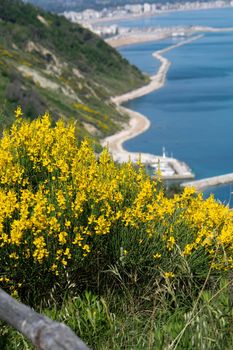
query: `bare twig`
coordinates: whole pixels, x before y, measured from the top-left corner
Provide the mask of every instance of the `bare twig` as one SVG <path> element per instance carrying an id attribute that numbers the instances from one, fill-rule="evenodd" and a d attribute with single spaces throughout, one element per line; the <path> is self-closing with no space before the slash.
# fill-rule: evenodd
<path id="1" fill-rule="evenodd" d="M 0 289 L 0 319 L 11 325 L 29 339 L 38 350 L 90 350 L 83 342 L 81 339 L 76 336 L 70 328 L 61 323 L 55 322 L 44 316 L 37 313 L 27 306 L 17 301 Z"/>

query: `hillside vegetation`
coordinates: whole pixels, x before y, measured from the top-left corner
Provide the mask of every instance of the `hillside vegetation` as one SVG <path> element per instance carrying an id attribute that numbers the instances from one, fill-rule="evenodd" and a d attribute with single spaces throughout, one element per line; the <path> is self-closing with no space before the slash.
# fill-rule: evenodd
<path id="1" fill-rule="evenodd" d="M 94 349 L 171 350 L 232 349 L 233 341 L 232 275 L 233 265 L 233 211 L 211 198 L 204 200 L 201 194 L 196 195 L 193 189 L 185 189 L 183 193 L 170 198 L 166 197 L 159 178 L 150 179 L 139 162 L 136 169 L 130 162 L 122 165 L 115 164 L 106 150 L 96 159 L 93 149 L 86 140 L 78 147 L 74 125 L 58 121 L 53 128 L 48 114 L 31 122 L 24 120 L 21 110 L 16 110 L 16 121 L 10 130 L 5 132 L 0 144 L 0 255 L 1 259 L 0 286 L 13 295 L 45 313 L 68 324 Z M 0 329 L 0 349 L 30 349 L 24 339 L 4 325 Z"/>
<path id="2" fill-rule="evenodd" d="M 51 111 L 54 119 L 62 118 L 67 119 L 71 118 L 77 121 L 76 126 L 79 131 L 79 136 L 91 135 L 97 138 L 111 133 L 119 128 L 119 122 L 124 120 L 109 102 L 110 97 L 127 91 L 144 84 L 147 80 L 136 67 L 131 66 L 120 54 L 91 32 L 76 24 L 72 24 L 63 17 L 51 14 L 35 8 L 31 5 L 27 5 L 18 0 L 0 0 L 0 103 L 1 107 L 0 116 L 1 129 L 5 125 L 9 125 L 12 121 L 13 110 L 20 104 L 23 108 L 25 113 L 29 118 L 33 115 L 43 114 L 46 110 Z"/>
<path id="3" fill-rule="evenodd" d="M 0 123 L 2 134 L 0 138 L 0 288 L 42 313 L 67 324 L 94 350 L 233 350 L 233 278 L 233 211 L 211 197 L 207 199 L 189 188 L 168 197 L 158 174 L 151 179 L 140 162 L 120 164 L 114 163 L 106 148 L 96 156 L 96 143 L 99 138 L 118 129 L 126 116 L 120 116 L 110 102 L 110 97 L 144 84 L 147 78 L 95 35 L 77 25 L 71 24 L 65 19 L 42 11 L 16 0 L 0 0 Z M 32 348 L 28 341 L 19 333 L 0 321 L 0 350 L 28 350 Z M 84 137 L 94 135 L 94 141 Z"/>

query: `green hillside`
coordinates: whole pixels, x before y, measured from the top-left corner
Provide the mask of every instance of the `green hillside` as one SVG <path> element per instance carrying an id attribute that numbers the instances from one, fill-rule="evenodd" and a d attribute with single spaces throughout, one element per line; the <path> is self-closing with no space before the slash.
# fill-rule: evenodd
<path id="1" fill-rule="evenodd" d="M 29 117 L 44 113 L 44 111 L 50 111 L 55 118 L 71 118 L 78 120 L 76 124 L 81 136 L 90 135 L 97 137 L 104 136 L 118 129 L 122 118 L 109 101 L 110 96 L 120 94 L 139 86 L 143 85 L 148 78 L 142 75 L 138 69 L 132 66 L 113 49 L 91 32 L 76 24 L 71 23 L 63 17 L 48 13 L 17 0 L 1 0 L 0 5 L 0 106 L 1 128 L 12 122 L 13 111 L 17 105 L 21 105 L 25 113 Z"/>

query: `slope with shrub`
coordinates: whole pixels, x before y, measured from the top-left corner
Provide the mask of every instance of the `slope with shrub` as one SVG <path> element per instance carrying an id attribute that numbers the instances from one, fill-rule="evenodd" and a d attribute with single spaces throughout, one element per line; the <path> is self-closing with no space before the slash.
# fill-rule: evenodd
<path id="1" fill-rule="evenodd" d="M 22 105 L 25 114 L 29 117 L 33 115 L 41 115 L 48 111 L 52 112 L 53 120 L 57 120 L 61 118 L 66 120 L 71 119 L 76 120 L 76 126 L 79 130 L 80 137 L 91 135 L 97 139 L 115 132 L 121 128 L 121 124 L 128 119 L 124 116 L 120 115 L 110 101 L 110 96 L 117 95 L 136 88 L 148 82 L 149 78 L 144 76 L 137 68 L 131 65 L 115 50 L 93 33 L 77 24 L 72 24 L 63 17 L 49 13 L 34 7 L 19 0 L 0 0 L 0 114 L 1 120 L 0 131 L 11 123 L 13 112 L 17 105 Z"/>
<path id="2" fill-rule="evenodd" d="M 164 349 L 170 344 L 172 349 L 202 349 L 200 338 L 207 349 L 218 349 L 221 343 L 229 350 L 232 343 L 230 332 L 232 317 L 232 299 L 231 295 L 233 259 L 232 210 L 210 197 L 206 200 L 189 188 L 171 198 L 166 198 L 160 178 L 149 179 L 139 161 L 136 167 L 129 162 L 121 165 L 114 163 L 106 150 L 97 158 L 90 143 L 85 140 L 77 144 L 74 125 L 58 121 L 53 128 L 50 117 L 46 114 L 34 121 L 25 120 L 19 107 L 16 112 L 16 121 L 9 130 L 5 131 L 0 143 L 0 236 L 1 262 L 0 279 L 1 287 L 22 300 L 67 323 L 95 349 Z M 22 347 L 23 339 L 3 326 L 1 333 L 6 339 L 7 349 Z"/>

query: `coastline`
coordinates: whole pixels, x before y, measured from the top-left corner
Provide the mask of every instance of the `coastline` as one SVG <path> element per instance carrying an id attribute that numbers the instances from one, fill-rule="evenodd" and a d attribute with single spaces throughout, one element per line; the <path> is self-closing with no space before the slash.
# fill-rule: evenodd
<path id="1" fill-rule="evenodd" d="M 125 35 L 120 35 L 107 39 L 106 38 L 106 42 L 113 47 L 116 48 L 123 46 L 126 46 L 139 43 L 154 41 L 163 40 L 172 37 L 174 30 L 178 33 L 182 33 L 187 36 L 190 36 L 194 34 L 201 33 L 206 33 L 210 32 L 214 33 L 219 32 L 233 32 L 233 27 L 227 28 L 220 28 L 208 27 L 198 26 L 194 26 L 190 28 L 183 27 L 175 28 L 167 28 L 166 30 L 160 31 L 157 30 L 149 32 L 144 32 L 143 30 L 130 32 Z"/>
<path id="2" fill-rule="evenodd" d="M 116 106 L 119 112 L 129 115 L 130 119 L 129 124 L 126 125 L 123 130 L 102 140 L 101 142 L 102 146 L 107 146 L 114 160 L 121 162 L 128 161 L 129 157 L 135 163 L 138 159 L 140 153 L 142 163 L 158 162 L 158 161 L 170 163 L 179 162 L 172 158 L 164 157 L 152 154 L 136 152 L 129 152 L 124 149 L 123 144 L 126 141 L 133 138 L 146 131 L 150 126 L 150 122 L 148 118 L 142 114 L 122 106 L 122 103 L 141 97 L 163 87 L 165 83 L 168 70 L 169 70 L 171 63 L 168 59 L 162 56 L 163 54 L 176 48 L 190 43 L 203 37 L 203 33 L 190 38 L 168 47 L 162 50 L 157 51 L 153 53 L 153 57 L 159 60 L 161 64 L 157 73 L 151 77 L 150 83 L 140 88 L 127 93 L 120 96 L 112 97 L 111 100 Z M 180 169 L 180 173 L 185 173 L 185 177 L 189 176 L 190 179 L 191 172 L 186 165 L 185 169 Z M 176 164 L 172 166 L 177 168 L 177 164 Z"/>
<path id="3" fill-rule="evenodd" d="M 158 163 L 164 168 L 164 164 L 175 170 L 175 175 L 162 175 L 163 180 L 179 180 L 179 182 L 183 187 L 190 186 L 195 188 L 197 192 L 205 190 L 210 187 L 220 186 L 224 184 L 232 183 L 233 179 L 233 173 L 212 177 L 194 181 L 189 181 L 189 178 L 194 178 L 193 174 L 186 164 L 176 159 L 172 158 L 157 156 L 150 154 L 144 154 L 128 152 L 124 149 L 123 144 L 126 141 L 137 136 L 147 130 L 150 126 L 150 121 L 143 115 L 120 105 L 123 102 L 145 95 L 146 91 L 143 95 L 138 94 L 138 89 L 122 96 L 114 97 L 113 100 L 121 112 L 127 113 L 130 117 L 129 125 L 126 125 L 123 131 L 104 139 L 102 143 L 109 146 L 109 142 L 113 141 L 112 146 L 116 145 L 115 152 L 121 155 L 115 159 L 121 161 L 138 161 L 139 157 L 147 165 Z M 161 36 L 154 32 L 149 36 L 145 36 L 142 30 L 139 34 L 140 38 L 137 37 L 136 33 L 126 33 L 123 43 L 118 36 L 117 40 L 113 44 L 112 38 L 108 39 L 110 45 L 117 47 L 129 45 L 136 43 L 160 40 L 174 36 L 172 35 Z M 200 33 L 202 37 L 206 33 L 229 32 L 233 32 L 233 27 L 223 28 L 203 26 L 196 26 L 194 30 L 194 27 L 187 28 L 187 26 L 183 36 L 187 36 Z M 176 47 L 176 44 L 161 51 L 154 52 L 153 56 L 158 59 L 165 57 L 157 57 L 170 50 Z M 152 82 L 143 88 L 148 90 L 147 94 L 156 89 L 149 90 L 148 85 L 151 87 Z M 178 46 L 185 45 L 184 40 L 178 44 Z M 136 128 L 137 122 L 140 125 L 139 130 Z M 192 33 L 188 33 L 188 29 L 192 29 Z M 166 74 L 163 79 L 166 80 Z M 161 64 L 160 69 L 162 65 L 162 63 L 160 59 Z M 132 34 L 137 38 L 135 39 Z M 125 101 L 125 95 L 127 96 Z"/>
<path id="4" fill-rule="evenodd" d="M 204 7 L 200 6 L 195 8 L 195 7 L 179 9 L 175 9 L 159 10 L 155 12 L 142 13 L 138 14 L 134 14 L 122 15 L 110 17 L 103 18 L 89 19 L 89 23 L 94 24 L 111 24 L 115 22 L 116 21 L 123 21 L 127 20 L 127 21 L 152 17 L 161 16 L 161 15 L 170 13 L 175 12 L 181 12 L 198 11 L 219 9 L 226 8 L 231 8 L 233 7 L 229 5 L 221 6 L 212 5 L 214 6 Z"/>

